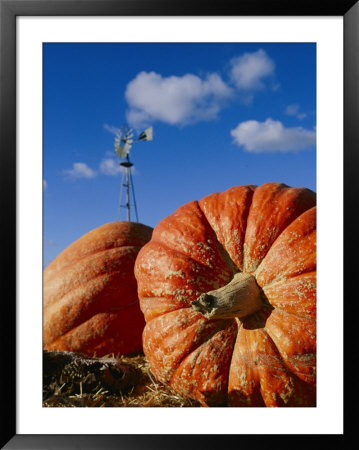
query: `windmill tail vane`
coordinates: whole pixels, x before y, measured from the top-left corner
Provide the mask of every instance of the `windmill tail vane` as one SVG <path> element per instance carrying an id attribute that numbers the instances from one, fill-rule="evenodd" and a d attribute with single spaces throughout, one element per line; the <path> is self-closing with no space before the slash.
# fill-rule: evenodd
<path id="1" fill-rule="evenodd" d="M 126 158 L 126 161 L 120 163 L 121 168 L 123 166 L 119 205 L 119 215 L 121 218 L 121 208 L 124 207 L 127 211 L 127 221 L 131 221 L 131 206 L 134 207 L 137 223 L 138 221 L 138 216 L 131 170 L 133 165 L 129 159 L 129 153 L 134 142 L 141 141 L 153 141 L 153 127 L 151 126 L 140 133 L 135 140 L 133 130 L 123 125 L 120 129 L 115 139 L 115 154 L 121 159 Z M 122 204 L 123 187 L 126 187 L 126 203 Z M 133 200 L 131 204 L 131 192 Z"/>
<path id="2" fill-rule="evenodd" d="M 153 128 L 154 127 L 150 126 L 139 135 L 138 140 L 143 141 L 152 141 L 153 139 Z"/>

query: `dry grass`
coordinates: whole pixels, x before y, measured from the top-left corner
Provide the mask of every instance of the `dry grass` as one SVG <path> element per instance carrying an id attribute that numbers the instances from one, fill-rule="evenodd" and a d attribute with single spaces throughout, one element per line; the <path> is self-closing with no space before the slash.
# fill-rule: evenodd
<path id="1" fill-rule="evenodd" d="M 137 374 L 133 381 L 131 379 L 130 387 L 126 392 L 114 393 L 101 387 L 95 392 L 84 392 L 83 386 L 81 381 L 77 381 L 72 383 L 52 383 L 51 388 L 46 390 L 44 385 L 44 393 L 43 406 L 46 407 L 197 407 L 201 406 L 198 402 L 188 399 L 182 397 L 168 387 L 157 381 L 154 377 L 150 370 L 149 365 L 144 355 L 142 354 L 131 357 L 118 356 L 116 359 L 135 368 Z M 107 357 L 114 357 L 114 355 L 107 355 Z"/>

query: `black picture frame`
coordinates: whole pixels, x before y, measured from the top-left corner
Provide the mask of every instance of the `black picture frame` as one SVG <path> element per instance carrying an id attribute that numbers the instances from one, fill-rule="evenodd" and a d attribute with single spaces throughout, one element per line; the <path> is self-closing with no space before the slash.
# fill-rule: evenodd
<path id="1" fill-rule="evenodd" d="M 313 448 L 319 446 L 319 440 L 327 439 L 329 444 L 344 448 L 349 440 L 355 424 L 355 414 L 346 414 L 343 435 L 284 435 L 266 435 L 260 434 L 260 427 L 258 435 L 169 435 L 165 433 L 158 435 L 20 435 L 16 431 L 16 259 L 17 208 L 16 203 L 16 17 L 23 16 L 342 16 L 344 20 L 344 233 L 344 260 L 347 264 L 344 274 L 345 295 L 351 292 L 351 280 L 355 279 L 355 263 L 358 223 L 355 212 L 356 201 L 355 190 L 359 158 L 358 144 L 359 122 L 359 5 L 357 0 L 344 0 L 333 2 L 306 0 L 298 2 L 260 0 L 226 1 L 217 2 L 193 0 L 0 0 L 1 95 L 0 100 L 0 149 L 2 232 L 1 246 L 4 264 L 1 273 L 3 290 L 1 362 L 2 396 L 1 448 L 12 449 L 63 449 L 67 448 L 100 449 L 174 449 L 193 448 L 204 445 L 208 448 L 221 448 L 225 445 L 239 445 L 267 443 L 276 440 L 276 447 L 288 446 L 288 440 Z M 353 400 L 349 392 L 356 376 L 356 367 L 352 367 L 353 354 L 350 343 L 354 342 L 355 318 L 354 304 L 356 296 L 353 289 L 352 303 L 348 297 L 344 312 L 345 328 L 344 368 L 345 378 L 344 403 L 346 412 Z"/>

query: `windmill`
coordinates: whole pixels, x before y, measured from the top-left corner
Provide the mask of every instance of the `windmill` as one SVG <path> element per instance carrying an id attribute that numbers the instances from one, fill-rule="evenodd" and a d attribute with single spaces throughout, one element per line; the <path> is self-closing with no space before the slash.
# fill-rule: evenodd
<path id="1" fill-rule="evenodd" d="M 120 129 L 115 138 L 115 154 L 121 159 L 126 159 L 119 165 L 124 168 L 122 175 L 119 204 L 119 215 L 121 215 L 121 207 L 125 207 L 127 210 L 127 220 L 131 222 L 131 206 L 134 207 L 137 223 L 138 221 L 138 216 L 131 170 L 133 166 L 129 158 L 130 150 L 135 142 L 142 141 L 151 141 L 153 138 L 153 130 L 152 126 L 140 133 L 137 138 L 134 138 L 134 131 L 126 125 L 123 125 Z M 123 188 L 126 187 L 126 203 L 122 205 Z M 130 197 L 132 191 L 133 202 L 132 205 Z"/>

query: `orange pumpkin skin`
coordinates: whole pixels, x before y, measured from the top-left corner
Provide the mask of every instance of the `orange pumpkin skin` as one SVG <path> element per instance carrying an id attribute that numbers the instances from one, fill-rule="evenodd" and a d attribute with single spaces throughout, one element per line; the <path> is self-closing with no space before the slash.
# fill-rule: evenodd
<path id="1" fill-rule="evenodd" d="M 152 228 L 139 223 L 125 222 L 112 222 L 99 227 L 89 232 L 70 245 L 45 268 L 43 279 L 43 341 L 44 349 L 51 350 L 79 352 L 91 356 L 101 356 L 111 353 L 128 355 L 142 350 L 142 333 L 145 323 L 138 301 L 136 280 L 134 276 L 134 263 L 140 248 L 151 239 Z"/>
<path id="2" fill-rule="evenodd" d="M 147 321 L 143 335 L 143 347 L 153 373 L 161 381 L 168 384 L 181 394 L 199 400 L 203 406 L 315 406 L 316 387 L 316 195 L 310 189 L 293 188 L 277 183 L 268 183 L 261 186 L 238 186 L 183 205 L 156 226 L 151 239 L 139 252 L 135 265 L 135 271 L 141 308 Z M 263 306 L 257 311 L 243 318 L 234 317 L 209 319 L 194 309 L 192 304 L 200 295 L 227 285 L 239 271 L 254 276 Z"/>

